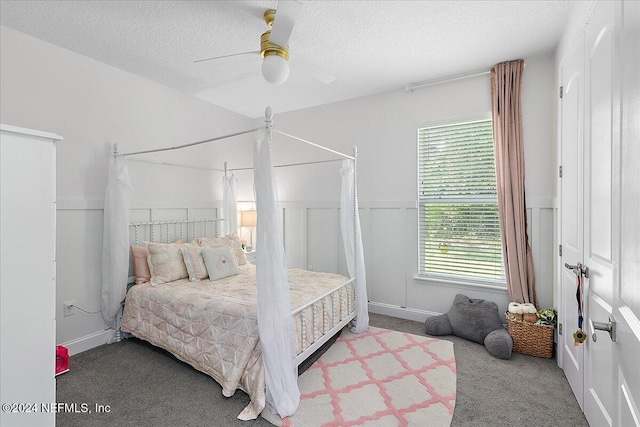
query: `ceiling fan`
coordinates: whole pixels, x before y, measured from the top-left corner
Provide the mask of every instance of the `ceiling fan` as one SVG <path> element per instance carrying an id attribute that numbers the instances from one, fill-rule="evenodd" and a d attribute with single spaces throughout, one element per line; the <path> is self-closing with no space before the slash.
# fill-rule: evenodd
<path id="1" fill-rule="evenodd" d="M 303 4 L 296 0 L 280 0 L 277 10 L 269 9 L 264 12 L 263 17 L 268 28 L 260 37 L 260 50 L 207 58 L 194 61 L 196 63 L 221 59 L 230 57 L 246 55 L 259 55 L 263 58 L 262 67 L 262 74 L 266 81 L 272 84 L 277 85 L 284 83 L 289 77 L 289 49 L 288 42 Z M 336 77 L 321 68 L 298 57 L 291 61 L 293 66 L 303 72 L 326 84 L 333 82 Z"/>

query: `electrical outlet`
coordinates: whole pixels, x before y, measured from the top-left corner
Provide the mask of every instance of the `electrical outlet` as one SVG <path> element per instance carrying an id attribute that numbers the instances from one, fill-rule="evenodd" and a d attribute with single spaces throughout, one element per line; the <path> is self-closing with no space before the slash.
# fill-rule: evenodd
<path id="1" fill-rule="evenodd" d="M 75 309 L 74 311 L 73 307 L 75 304 L 75 300 L 71 300 L 63 303 L 64 311 L 64 316 L 66 317 L 71 316 L 75 314 Z"/>
<path id="2" fill-rule="evenodd" d="M 309 271 L 313 271 L 313 267 L 312 265 L 308 265 L 307 270 Z"/>

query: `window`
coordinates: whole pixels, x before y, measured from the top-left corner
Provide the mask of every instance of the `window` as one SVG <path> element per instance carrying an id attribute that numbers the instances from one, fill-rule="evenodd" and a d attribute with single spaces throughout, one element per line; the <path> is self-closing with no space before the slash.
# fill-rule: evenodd
<path id="1" fill-rule="evenodd" d="M 419 275 L 504 285 L 505 281 L 501 244 L 501 238 L 497 200 L 495 158 L 493 140 L 492 122 L 490 119 L 422 128 L 418 129 L 419 251 Z"/>

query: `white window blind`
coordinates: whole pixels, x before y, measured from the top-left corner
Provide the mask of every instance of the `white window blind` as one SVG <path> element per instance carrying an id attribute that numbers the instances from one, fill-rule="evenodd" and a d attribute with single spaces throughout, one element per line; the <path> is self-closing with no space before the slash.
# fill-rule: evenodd
<path id="1" fill-rule="evenodd" d="M 425 276 L 441 276 L 445 278 L 491 282 L 496 285 L 505 283 L 497 202 L 495 158 L 493 143 L 492 120 L 482 120 L 470 122 L 422 128 L 418 129 L 419 186 L 419 274 Z"/>

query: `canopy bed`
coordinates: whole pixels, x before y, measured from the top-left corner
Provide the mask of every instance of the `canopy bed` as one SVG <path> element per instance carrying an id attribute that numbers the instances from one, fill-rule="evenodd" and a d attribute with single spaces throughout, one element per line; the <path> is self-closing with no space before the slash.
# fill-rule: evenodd
<path id="1" fill-rule="evenodd" d="M 102 312 L 105 320 L 114 330 L 114 340 L 119 338 L 119 328 L 169 351 L 177 357 L 211 376 L 223 386 L 223 394 L 230 397 L 238 388 L 248 392 L 251 402 L 237 418 L 255 419 L 265 406 L 283 418 L 296 412 L 300 397 L 297 382 L 297 366 L 350 322 L 354 323 L 352 330 L 359 334 L 368 329 L 366 282 L 357 200 L 357 150 L 350 156 L 274 129 L 271 108 L 266 109 L 265 127 L 174 147 L 119 154 L 115 146 L 105 201 L 103 256 Z M 237 235 L 236 208 L 233 169 L 224 168 L 223 218 L 137 223 L 129 224 L 129 209 L 133 190 L 129 182 L 126 157 L 146 153 L 180 149 L 258 131 L 262 132 L 254 147 L 254 179 L 257 217 L 255 266 L 245 261 Z M 274 167 L 272 160 L 272 132 L 340 156 L 342 161 L 341 227 L 349 277 L 287 268 Z M 151 274 L 151 282 L 134 286 L 127 292 L 130 232 L 133 232 L 136 245 L 140 244 L 138 230 L 148 226 L 152 242 L 145 242 Z M 179 227 L 181 241 L 170 244 L 154 244 L 154 229 L 165 227 L 165 236 L 168 243 L 170 226 Z M 196 238 L 196 222 L 204 226 L 205 236 Z M 230 260 L 229 264 L 213 266 L 212 258 Z M 207 223 L 213 223 L 214 238 L 207 237 Z M 195 272 L 203 260 L 202 271 L 209 270 L 209 276 Z M 121 326 L 118 314 L 126 296 Z M 216 268 L 231 270 L 217 278 Z M 224 236 L 218 236 L 219 222 L 224 225 Z M 176 261 L 178 267 L 157 264 Z M 165 268 L 166 277 L 158 274 L 160 267 Z"/>

